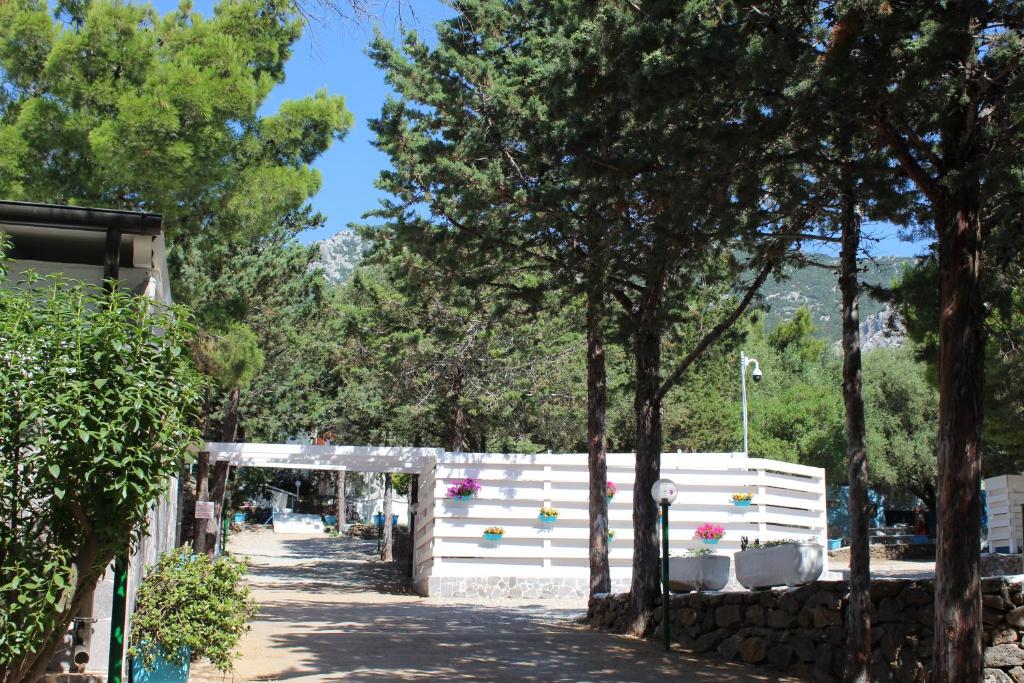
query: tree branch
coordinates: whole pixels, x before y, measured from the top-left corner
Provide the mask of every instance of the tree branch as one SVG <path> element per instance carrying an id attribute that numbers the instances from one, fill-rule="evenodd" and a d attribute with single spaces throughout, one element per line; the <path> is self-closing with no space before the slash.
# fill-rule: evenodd
<path id="1" fill-rule="evenodd" d="M 728 316 L 715 325 L 682 360 L 678 363 L 658 390 L 655 399 L 658 402 L 662 401 L 665 395 L 681 378 L 685 372 L 692 364 L 699 357 L 728 330 L 745 311 L 771 272 L 775 264 L 773 260 L 767 260 L 739 303 Z"/>
<path id="2" fill-rule="evenodd" d="M 887 112 L 884 107 L 880 107 L 876 115 L 876 124 L 885 143 L 892 151 L 906 173 L 922 193 L 933 203 L 940 201 L 942 197 L 941 188 L 934 178 L 927 173 L 912 154 L 906 142 L 894 128 L 888 118 Z"/>

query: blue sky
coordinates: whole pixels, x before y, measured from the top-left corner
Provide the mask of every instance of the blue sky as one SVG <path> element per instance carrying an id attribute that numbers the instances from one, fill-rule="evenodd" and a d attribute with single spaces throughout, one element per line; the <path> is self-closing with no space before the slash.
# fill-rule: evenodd
<path id="1" fill-rule="evenodd" d="M 335 19 L 308 26 L 286 67 L 286 80 L 274 89 L 264 106 L 263 113 L 275 112 L 282 101 L 305 97 L 325 87 L 332 95 L 343 95 L 355 119 L 354 125 L 345 139 L 335 143 L 315 164 L 322 177 L 322 188 L 311 203 L 328 217 L 325 228 L 304 233 L 300 238 L 307 243 L 328 237 L 359 221 L 364 213 L 376 207 L 380 194 L 373 185 L 378 173 L 387 166 L 387 157 L 373 148 L 367 121 L 377 115 L 389 91 L 383 77 L 366 54 L 366 47 L 372 36 L 372 26 L 357 26 Z M 923 252 L 923 246 L 900 241 L 891 225 L 865 225 L 865 234 L 879 237 L 880 241 L 872 248 L 873 254 L 910 256 Z M 434 23 L 451 15 L 452 11 L 438 0 L 414 0 L 415 15 L 406 23 L 429 38 Z M 398 39 L 398 27 L 394 16 L 386 16 L 380 26 L 391 39 Z M 195 9 L 208 16 L 212 14 L 213 0 L 195 0 Z M 177 0 L 158 0 L 155 4 L 160 13 L 177 8 Z"/>

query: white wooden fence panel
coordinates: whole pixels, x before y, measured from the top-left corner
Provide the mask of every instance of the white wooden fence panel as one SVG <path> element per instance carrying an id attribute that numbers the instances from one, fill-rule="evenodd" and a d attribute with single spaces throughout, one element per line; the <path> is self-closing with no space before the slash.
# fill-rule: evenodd
<path id="1" fill-rule="evenodd" d="M 984 480 L 985 487 L 988 523 L 988 547 L 990 552 L 994 552 L 998 549 L 1007 549 L 1012 553 L 1021 552 L 1021 542 L 1024 537 L 1024 520 L 1021 508 L 1024 503 L 1024 475 L 1011 475 L 991 477 Z"/>
<path id="2" fill-rule="evenodd" d="M 445 452 L 439 455 L 434 471 L 421 475 L 415 563 L 419 582 L 431 577 L 587 578 L 589 572 L 588 477 L 586 454 L 490 454 Z M 681 493 L 669 512 L 671 553 L 678 554 L 703 545 L 694 536 L 695 528 L 706 521 L 723 525 L 727 533 L 714 552 L 730 555 L 738 550 L 743 536 L 764 541 L 788 538 L 826 540 L 825 474 L 823 469 L 777 461 L 743 458 L 741 454 L 668 454 L 662 456 L 662 476 L 674 479 Z M 609 506 L 609 526 L 616 534 L 608 549 L 613 579 L 629 579 L 633 546 L 632 518 L 633 496 L 650 494 L 633 491 L 635 455 L 618 453 L 608 455 L 608 477 L 619 489 Z M 475 498 L 463 501 L 447 498 L 447 489 L 457 479 L 476 478 L 482 487 Z M 543 524 L 536 519 L 541 504 L 555 507 L 561 512 L 555 524 Z M 498 542 L 485 541 L 481 535 L 488 526 L 503 526 L 505 536 Z M 749 507 L 734 507 L 730 496 L 742 492 L 754 494 L 754 504 Z"/>

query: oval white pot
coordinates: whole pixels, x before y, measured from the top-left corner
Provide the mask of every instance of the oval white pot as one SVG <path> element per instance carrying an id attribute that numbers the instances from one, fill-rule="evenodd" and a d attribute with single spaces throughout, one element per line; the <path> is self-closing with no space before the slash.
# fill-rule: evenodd
<path id="1" fill-rule="evenodd" d="M 727 583 L 729 579 L 730 559 L 728 555 L 710 555 L 694 557 L 669 557 L 669 582 L 670 590 L 677 592 L 682 592 L 710 590 L 721 590 Z"/>
<path id="2" fill-rule="evenodd" d="M 824 549 L 820 544 L 789 544 L 772 547 L 742 551 L 735 554 L 735 570 L 737 581 L 748 589 L 764 588 L 783 585 L 790 586 L 797 586 L 815 581 L 822 573 L 824 561 Z"/>

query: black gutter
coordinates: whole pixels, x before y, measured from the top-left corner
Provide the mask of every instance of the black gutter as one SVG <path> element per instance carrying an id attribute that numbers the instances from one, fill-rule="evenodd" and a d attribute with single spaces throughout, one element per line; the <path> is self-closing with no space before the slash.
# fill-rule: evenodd
<path id="1" fill-rule="evenodd" d="M 115 229 L 124 234 L 159 236 L 162 230 L 162 218 L 159 214 L 118 210 L 77 207 L 37 203 L 0 200 L 0 224 L 33 226 L 95 231 L 105 231 L 109 229 Z"/>

